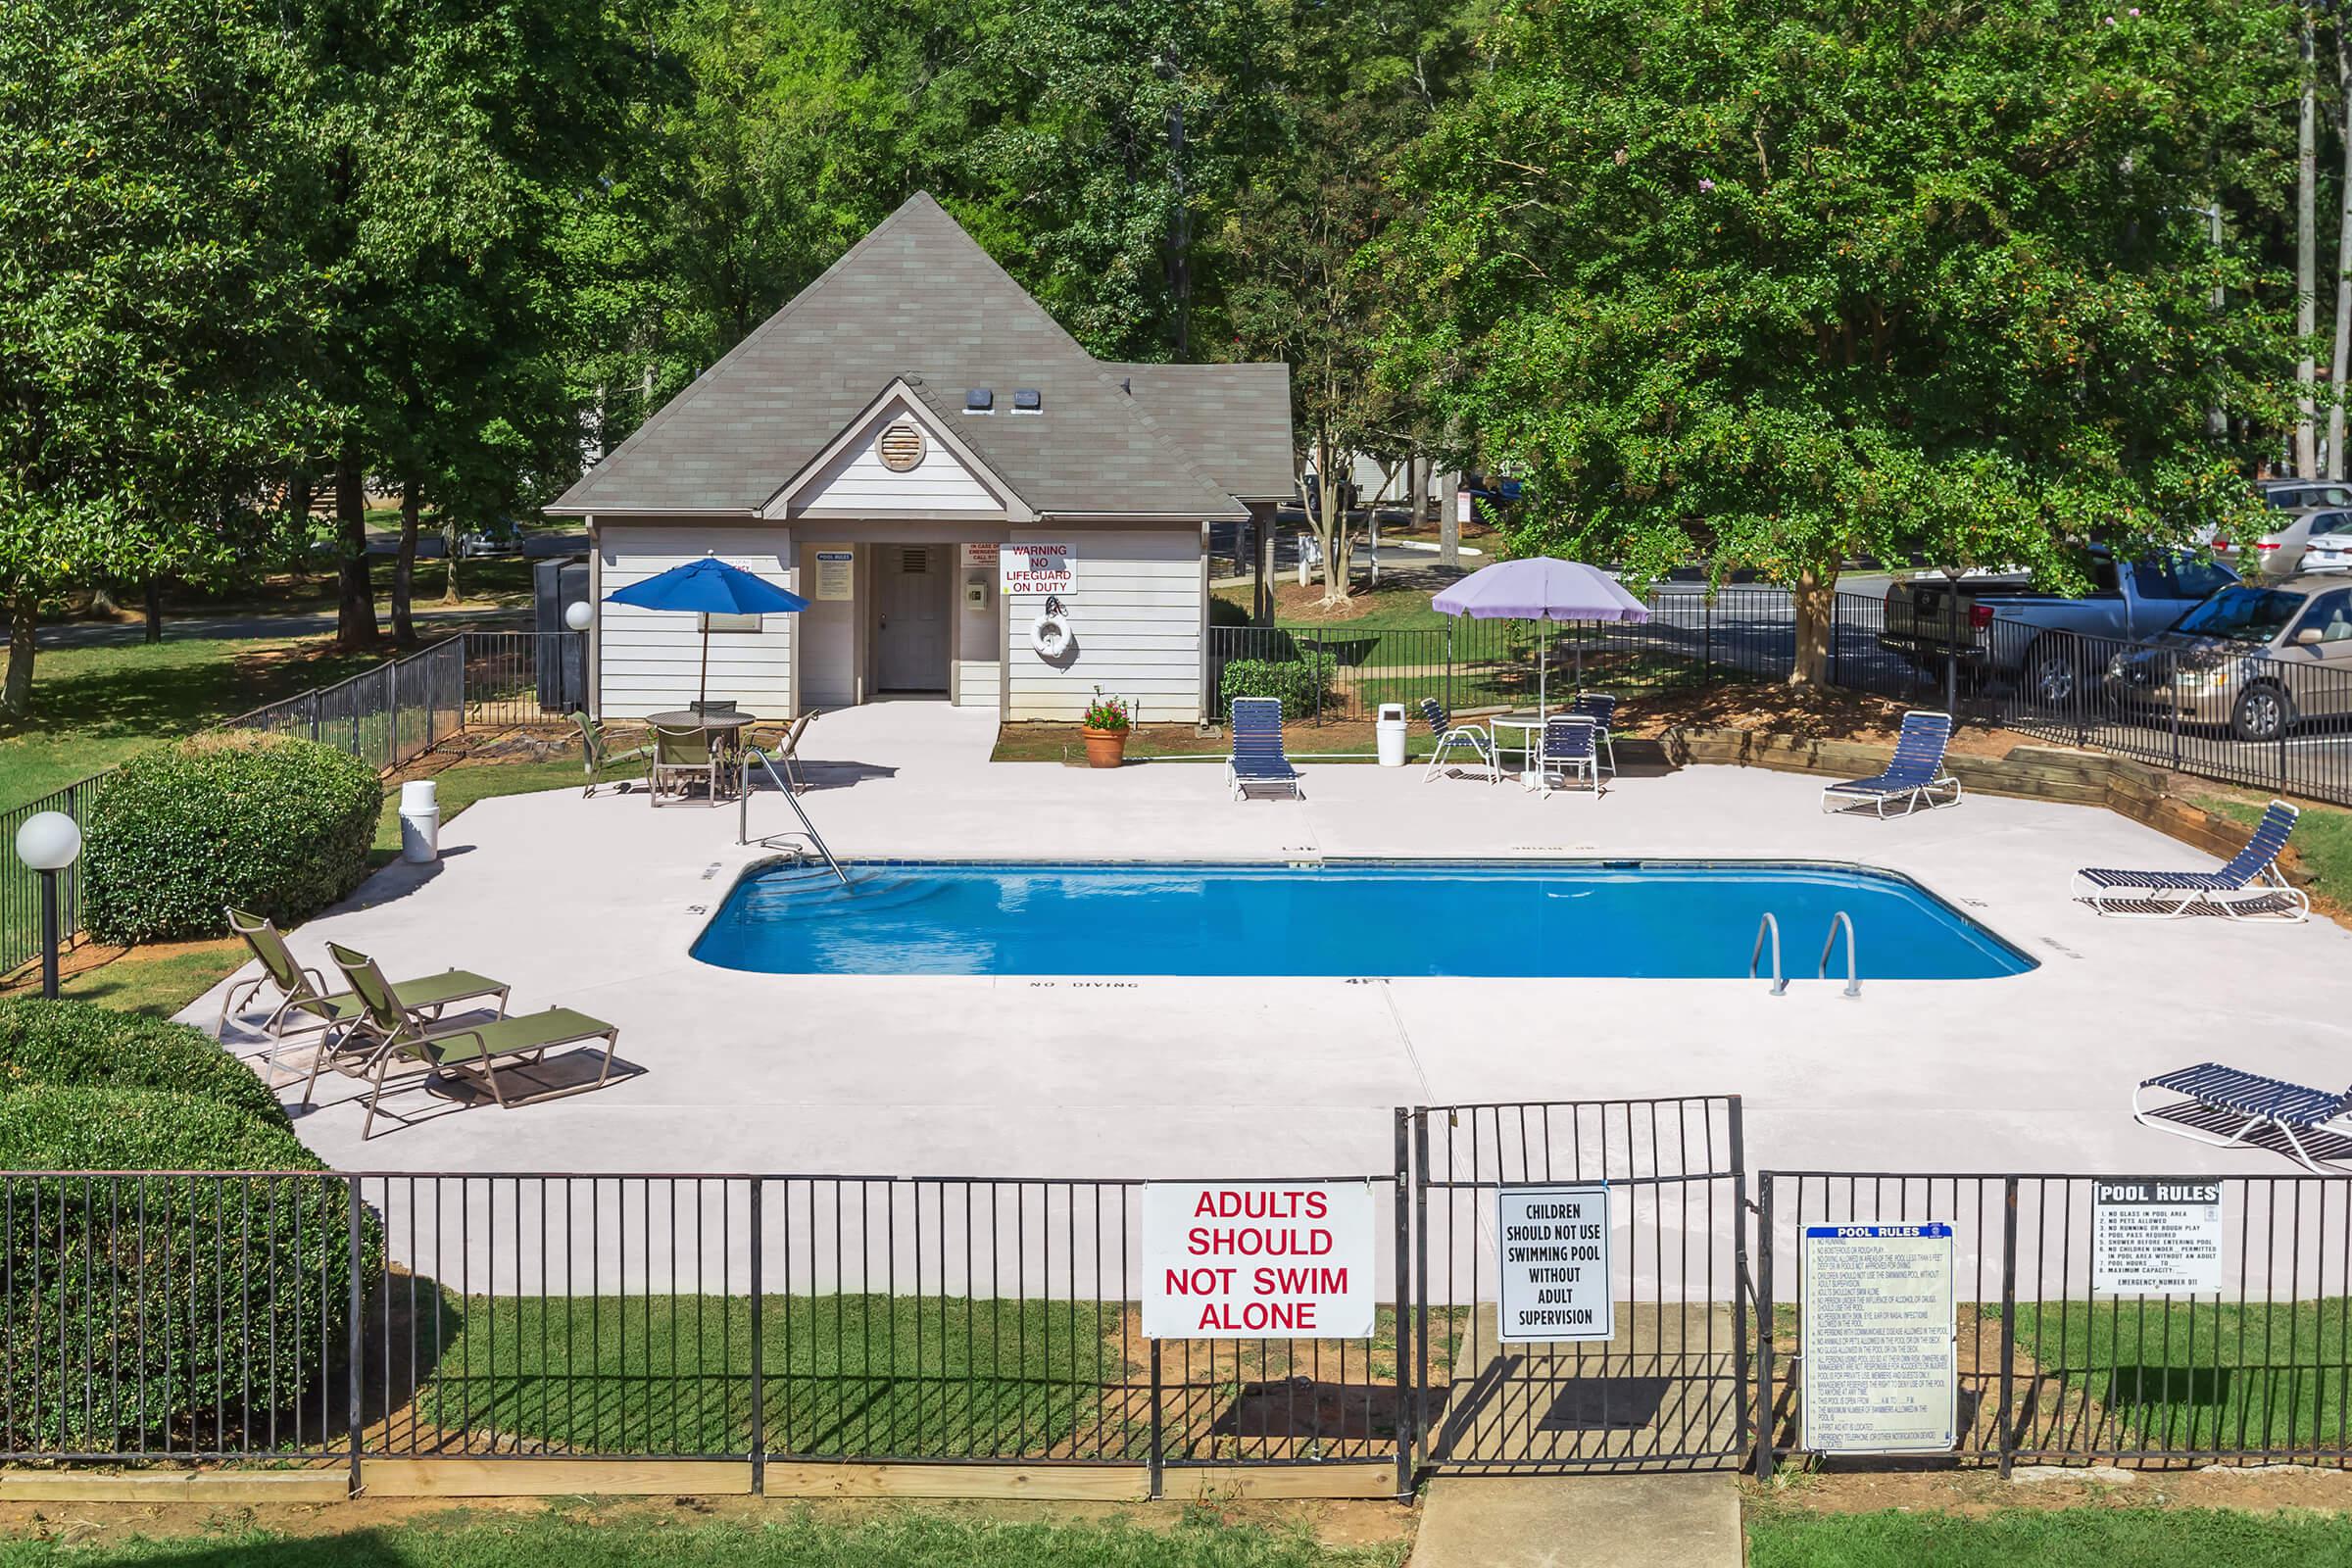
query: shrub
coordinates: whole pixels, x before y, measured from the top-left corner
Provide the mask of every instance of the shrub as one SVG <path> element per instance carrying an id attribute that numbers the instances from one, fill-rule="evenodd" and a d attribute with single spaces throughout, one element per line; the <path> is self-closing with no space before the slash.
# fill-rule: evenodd
<path id="1" fill-rule="evenodd" d="M 190 743 L 134 757 L 102 784 L 88 811 L 81 908 L 88 929 L 103 942 L 129 943 L 225 934 L 224 906 L 244 906 L 290 926 L 351 893 L 365 875 L 383 794 L 368 765 L 329 747 L 297 738 L 236 738 Z"/>
<path id="2" fill-rule="evenodd" d="M 237 1107 L 270 1124 L 285 1125 L 286 1117 L 275 1096 L 255 1073 L 200 1030 L 185 1024 L 119 1011 L 83 1002 L 22 998 L 0 1001 L 0 1094 L 33 1085 L 84 1085 L 179 1091 Z"/>
<path id="3" fill-rule="evenodd" d="M 1286 719 L 1312 712 L 1329 702 L 1337 660 L 1329 654 L 1308 653 L 1296 660 L 1241 660 L 1224 665 L 1219 683 L 1221 697 L 1273 697 L 1281 700 Z"/>
<path id="4" fill-rule="evenodd" d="M 318 1397 L 347 1327 L 350 1275 L 347 1185 L 329 1174 L 223 1179 L 199 1176 L 10 1176 L 0 1217 L 0 1289 L 12 1305 L 0 1335 L 4 1399 L 19 1446 L 96 1454 L 147 1447 L 292 1446 L 298 1401 L 307 1445 L 324 1437 Z M 320 1170 L 291 1131 L 231 1105 L 187 1093 L 93 1086 L 38 1085 L 0 1095 L 0 1171 Z M 363 1278 L 381 1264 L 380 1235 L 371 1219 L 363 1240 Z"/>

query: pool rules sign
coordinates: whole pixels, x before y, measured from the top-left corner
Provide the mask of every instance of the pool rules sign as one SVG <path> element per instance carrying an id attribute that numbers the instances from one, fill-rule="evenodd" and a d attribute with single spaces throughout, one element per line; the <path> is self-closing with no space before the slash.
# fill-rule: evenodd
<path id="1" fill-rule="evenodd" d="M 1154 1182 L 1146 1184 L 1142 1197 L 1143 1333 L 1148 1339 L 1366 1338 L 1373 1333 L 1378 1228 L 1370 1183 L 1209 1183 Z"/>
<path id="2" fill-rule="evenodd" d="M 2093 1181 L 2093 1292 L 2113 1296 L 2212 1294 L 2223 1290 L 2224 1225 L 2221 1183 L 2213 1178 L 2101 1178 Z"/>
<path id="3" fill-rule="evenodd" d="M 1498 1193 L 1498 1341 L 1507 1344 L 1605 1341 L 1613 1338 L 1613 1294 L 1611 1289 L 1609 1201 L 1605 1185 L 1502 1186 Z"/>

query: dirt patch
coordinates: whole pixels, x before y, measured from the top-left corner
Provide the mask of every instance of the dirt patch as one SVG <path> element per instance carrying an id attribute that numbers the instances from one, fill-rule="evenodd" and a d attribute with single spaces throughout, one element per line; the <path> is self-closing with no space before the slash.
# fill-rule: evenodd
<path id="1" fill-rule="evenodd" d="M 1992 1467 L 1930 1472 L 1859 1472 L 1835 1469 L 1779 1472 L 1772 1484 L 1740 1483 L 1750 1505 L 1779 1512 L 1840 1514 L 1899 1510 L 1976 1515 L 2017 1509 L 2044 1510 L 2084 1506 L 2238 1508 L 2263 1512 L 2290 1508 L 2352 1513 L 2352 1473 L 2300 1466 L 2222 1467 L 2130 1470 L 2098 1466 L 2075 1468 L 2019 1467 L 2016 1480 L 2003 1481 Z"/>
<path id="2" fill-rule="evenodd" d="M 1671 726 L 1739 728 L 1774 732 L 1808 740 L 1834 740 L 1892 746 L 1899 735 L 1902 715 L 1916 706 L 1840 689 L 1756 682 L 1720 684 L 1699 689 L 1627 693 L 1620 700 L 1618 733 L 1652 736 Z M 1955 754 L 1999 759 L 2018 745 L 2050 746 L 2048 741 L 2008 729 L 1964 724 L 1954 729 L 1947 750 Z"/>
<path id="3" fill-rule="evenodd" d="M 335 1504 L 241 1506 L 195 1504 L 0 1503 L 0 1537 L 46 1540 L 79 1546 L 96 1546 L 119 1541 L 224 1534 L 257 1529 L 291 1537 L 311 1538 L 361 1531 L 455 1525 L 488 1516 L 561 1517 L 584 1523 L 759 1521 L 784 1518 L 804 1509 L 825 1521 L 844 1525 L 914 1507 L 959 1519 L 1074 1523 L 1122 1522 L 1134 1527 L 1165 1532 L 1205 1510 L 1224 1523 L 1307 1531 L 1327 1546 L 1362 1546 L 1410 1540 L 1417 1519 L 1413 1511 L 1391 1502 L 1339 1500 L 1243 1502 L 1186 1495 L 1181 1474 L 1170 1475 L 1167 1500 L 1152 1503 L 1014 1502 L 933 1502 L 916 1504 L 794 1498 L 696 1497 L 549 1499 L 544 1497 L 469 1499 L 460 1507 L 444 1499 L 359 1498 Z"/>

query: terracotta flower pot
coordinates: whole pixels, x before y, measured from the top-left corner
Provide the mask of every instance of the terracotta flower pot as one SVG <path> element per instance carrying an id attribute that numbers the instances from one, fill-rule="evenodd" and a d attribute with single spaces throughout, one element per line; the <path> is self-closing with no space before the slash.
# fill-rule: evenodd
<path id="1" fill-rule="evenodd" d="M 1124 749 L 1129 732 L 1126 728 L 1110 729 L 1082 726 L 1081 731 L 1084 741 L 1089 766 L 1097 768 L 1114 768 L 1122 765 Z"/>

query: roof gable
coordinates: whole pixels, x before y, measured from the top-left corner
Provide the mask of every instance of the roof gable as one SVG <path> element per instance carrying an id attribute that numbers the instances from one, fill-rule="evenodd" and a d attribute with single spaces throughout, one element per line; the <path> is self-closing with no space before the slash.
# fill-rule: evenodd
<path id="1" fill-rule="evenodd" d="M 1163 427 L 1136 392 L 1133 377 L 1093 359 L 926 194 L 918 193 L 657 414 L 548 509 L 560 513 L 758 512 L 871 410 L 877 387 L 895 378 L 1037 514 L 1225 517 L 1242 514 L 1235 489 L 1211 475 L 1235 464 L 1198 450 L 1214 420 Z M 973 416 L 962 409 L 967 386 L 993 389 L 997 412 Z M 1040 413 L 1014 414 L 1010 406 L 1019 387 L 1040 393 Z M 1287 397 L 1276 440 L 1289 442 Z"/>

